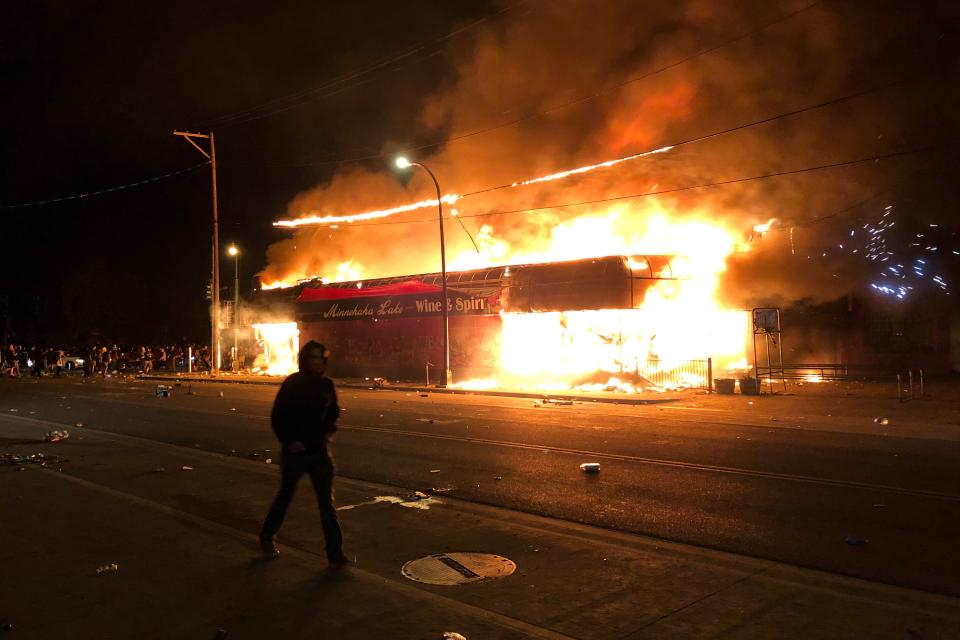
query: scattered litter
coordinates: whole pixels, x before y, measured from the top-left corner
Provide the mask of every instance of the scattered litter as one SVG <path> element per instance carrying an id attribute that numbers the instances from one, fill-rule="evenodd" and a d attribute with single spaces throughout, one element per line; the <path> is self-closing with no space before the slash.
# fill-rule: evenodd
<path id="1" fill-rule="evenodd" d="M 79 428 L 81 428 L 85 425 L 82 423 L 76 423 L 75 426 Z"/>
<path id="2" fill-rule="evenodd" d="M 582 472 L 589 473 L 600 473 L 600 463 L 584 463 L 579 466 Z"/>
<path id="3" fill-rule="evenodd" d="M 247 455 L 248 458 L 255 459 L 264 458 L 268 458 L 267 454 L 273 453 L 270 449 L 264 449 L 262 450 L 254 450 L 250 451 Z"/>
<path id="4" fill-rule="evenodd" d="M 108 573 L 117 572 L 119 568 L 118 564 L 114 563 L 110 563 L 112 564 L 100 566 L 96 570 L 97 575 Z"/>
<path id="5" fill-rule="evenodd" d="M 153 470 L 154 473 L 161 473 L 165 472 L 165 468 L 163 467 L 158 467 Z"/>
<path id="6" fill-rule="evenodd" d="M 272 459 L 270 458 L 266 458 L 265 461 L 266 464 L 270 464 L 272 463 Z"/>
<path id="7" fill-rule="evenodd" d="M 434 494 L 444 494 L 453 491 L 454 487 L 432 487 L 429 489 L 429 493 Z"/>
<path id="8" fill-rule="evenodd" d="M 859 546 L 867 544 L 868 540 L 865 539 L 853 534 L 849 534 L 845 539 L 846 544 L 853 546 Z"/>
<path id="9" fill-rule="evenodd" d="M 14 629 L 14 625 L 9 623 L 2 623 L 4 624 L 0 625 L 0 630 L 7 631 L 11 631 Z"/>
<path id="10" fill-rule="evenodd" d="M 156 397 L 170 397 L 171 392 L 173 387 L 166 385 L 157 385 L 155 392 Z"/>
<path id="11" fill-rule="evenodd" d="M 185 465 L 181 467 L 181 470 L 186 471 L 192 471 L 193 469 L 193 467 L 191 466 Z"/>
<path id="12" fill-rule="evenodd" d="M 447 631 L 443 633 L 443 640 L 468 640 L 462 634 L 455 632 Z"/>
<path id="13" fill-rule="evenodd" d="M 373 378 L 373 384 L 375 389 L 380 389 L 389 384 L 389 381 L 384 378 L 380 377 Z"/>
<path id="14" fill-rule="evenodd" d="M 503 480 L 503 477 L 501 476 L 495 476 L 494 479 L 495 481 L 499 481 Z"/>
<path id="15" fill-rule="evenodd" d="M 569 406 L 574 404 L 573 400 L 563 399 L 559 399 L 546 398 L 539 400 L 535 401 L 535 406 L 551 405 L 554 406 Z"/>
<path id="16" fill-rule="evenodd" d="M 876 417 L 878 418 L 874 418 L 874 423 L 879 424 L 883 426 L 889 425 L 890 423 L 889 419 L 885 417 Z"/>
<path id="17" fill-rule="evenodd" d="M 771 421 L 776 422 L 778 421 L 778 418 L 774 417 L 771 417 Z"/>
<path id="18" fill-rule="evenodd" d="M 429 394 L 427 393 L 419 393 L 419 396 L 422 397 L 429 397 Z"/>
<path id="19" fill-rule="evenodd" d="M 18 412 L 18 409 L 12 408 L 8 410 L 10 411 L 8 412 Z"/>
<path id="20" fill-rule="evenodd" d="M 419 500 L 429 498 L 428 494 L 425 493 L 421 491 L 416 491 L 411 498 L 413 500 Z"/>
<path id="21" fill-rule="evenodd" d="M 68 430 L 53 430 L 46 433 L 44 441 L 50 443 L 55 443 L 70 438 Z"/>
<path id="22" fill-rule="evenodd" d="M 432 469 L 428 472 L 433 473 L 440 473 L 441 470 L 439 469 Z"/>
<path id="23" fill-rule="evenodd" d="M 218 393 L 218 397 L 224 397 L 224 395 L 223 391 L 221 391 Z"/>
<path id="24" fill-rule="evenodd" d="M 234 407 L 233 407 L 229 410 L 235 412 L 237 409 Z"/>
<path id="25" fill-rule="evenodd" d="M 68 460 L 59 456 L 51 455 L 46 455 L 42 453 L 25 455 L 5 454 L 0 454 L 0 465 L 9 465 L 14 466 L 32 464 L 37 464 L 45 468 L 52 464 L 59 464 Z"/>

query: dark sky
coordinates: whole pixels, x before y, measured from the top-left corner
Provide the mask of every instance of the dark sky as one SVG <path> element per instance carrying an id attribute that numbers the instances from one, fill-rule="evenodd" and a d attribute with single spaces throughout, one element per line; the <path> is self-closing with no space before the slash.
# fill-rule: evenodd
<path id="1" fill-rule="evenodd" d="M 321 161 L 354 150 L 378 152 L 385 132 L 401 132 L 411 126 L 421 95 L 445 80 L 451 70 L 433 40 L 494 11 L 489 2 L 469 0 L 311 2 L 54 2 L 4 3 L 4 143 L 5 157 L 0 204 L 13 205 L 90 192 L 184 169 L 204 159 L 183 140 L 172 135 L 172 129 L 216 130 L 217 140 L 222 244 L 236 242 L 241 248 L 241 291 L 248 290 L 252 275 L 263 266 L 266 246 L 280 237 L 269 224 L 284 213 L 292 196 L 328 177 L 333 167 Z M 113 194 L 40 206 L 2 209 L 5 256 L 0 288 L 18 332 L 61 333 L 97 328 L 116 340 L 206 335 L 204 292 L 210 269 L 211 204 L 209 168 Z M 385 60 L 419 42 L 428 46 L 371 74 L 337 85 L 337 95 L 317 89 L 340 75 Z M 254 121 L 240 122 L 229 117 L 262 105 Z M 224 259 L 225 286 L 233 277 L 233 263 Z"/>
<path id="2" fill-rule="evenodd" d="M 216 130 L 222 243 L 241 246 L 241 291 L 248 291 L 252 275 L 264 267 L 267 246 L 283 237 L 269 223 L 286 215 L 293 197 L 331 178 L 338 158 L 374 155 L 365 168 L 377 172 L 391 149 L 443 135 L 443 128 L 483 125 L 621 80 L 807 4 L 801 1 L 716 3 L 702 0 L 597 4 L 596 15 L 573 16 L 591 3 L 494 0 L 369 0 L 260 3 L 244 2 L 10 2 L 1 9 L 5 33 L 0 51 L 4 83 L 4 167 L 0 181 L 4 268 L 0 273 L 0 302 L 19 337 L 73 340 L 94 328 L 113 340 L 201 339 L 208 333 L 204 290 L 210 274 L 210 167 L 123 191 L 39 206 L 9 206 L 97 191 L 185 169 L 204 159 L 172 130 Z M 956 3 L 848 2 L 824 1 L 800 18 L 724 54 L 680 67 L 677 80 L 697 89 L 693 115 L 666 112 L 651 130 L 677 140 L 898 78 L 916 77 L 918 82 L 803 119 L 779 122 L 752 137 L 720 141 L 744 159 L 744 171 L 760 172 L 944 142 L 958 135 Z M 644 124 L 644 92 L 673 85 L 637 84 L 634 93 L 589 103 L 580 120 L 541 119 L 505 141 L 510 175 L 565 168 L 564 158 L 594 160 L 603 137 L 591 129 L 591 113 L 607 113 L 596 121 L 616 134 L 614 115 L 636 106 Z M 939 235 L 954 233 L 957 207 L 955 147 L 913 161 L 893 184 L 908 186 L 891 196 L 907 221 L 927 216 L 941 224 Z M 809 219 L 846 206 L 844 173 L 803 182 L 795 195 L 766 182 L 741 200 L 760 213 L 782 202 L 786 218 Z M 722 154 L 714 166 L 699 148 L 678 155 L 692 181 L 728 177 Z M 424 101 L 451 86 L 450 125 L 423 128 Z M 512 40 L 487 39 L 475 52 L 472 37 L 502 21 L 518 21 Z M 741 268 L 763 280 L 796 270 L 783 259 L 777 269 Z M 631 34 L 623 15 L 640 26 L 631 49 L 606 33 Z M 530 143 L 524 131 L 546 131 L 557 152 Z M 231 285 L 233 261 L 223 256 L 223 285 Z M 473 88 L 463 70 L 476 67 L 479 74 Z M 468 165 L 478 144 L 456 158 Z M 801 34 L 803 39 L 779 41 L 780 34 Z M 587 48 L 577 50 L 580 23 Z M 359 77 L 349 74 L 380 65 Z"/>

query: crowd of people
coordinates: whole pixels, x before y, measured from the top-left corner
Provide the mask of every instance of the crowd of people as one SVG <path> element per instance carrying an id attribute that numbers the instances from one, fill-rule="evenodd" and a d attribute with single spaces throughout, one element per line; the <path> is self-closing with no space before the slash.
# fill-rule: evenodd
<path id="1" fill-rule="evenodd" d="M 5 377 L 21 377 L 30 376 L 38 378 L 45 376 L 60 377 L 67 371 L 81 372 L 84 377 L 100 376 L 105 377 L 118 373 L 149 373 L 153 371 L 177 372 L 191 370 L 197 372 L 209 371 L 211 367 L 211 353 L 209 347 L 198 345 L 142 345 L 126 348 L 98 344 L 68 349 L 57 346 L 35 345 L 29 347 L 11 343 L 3 346 L 0 370 Z"/>

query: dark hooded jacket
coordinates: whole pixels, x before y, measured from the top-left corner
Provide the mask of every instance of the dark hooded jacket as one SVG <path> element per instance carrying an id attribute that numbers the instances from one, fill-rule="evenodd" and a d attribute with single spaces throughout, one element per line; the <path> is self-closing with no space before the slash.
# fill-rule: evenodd
<path id="1" fill-rule="evenodd" d="M 326 450 L 327 437 L 336 431 L 336 422 L 340 412 L 334 383 L 328 376 L 310 372 L 307 361 L 307 354 L 314 348 L 325 349 L 318 342 L 310 341 L 299 352 L 299 371 L 288 376 L 283 383 L 276 397 L 271 414 L 271 427 L 286 451 L 289 442 L 300 441 L 310 454 Z"/>

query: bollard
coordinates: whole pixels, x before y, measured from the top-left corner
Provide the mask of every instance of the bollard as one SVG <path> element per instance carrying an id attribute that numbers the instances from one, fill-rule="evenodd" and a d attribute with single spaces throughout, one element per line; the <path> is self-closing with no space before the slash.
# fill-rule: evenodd
<path id="1" fill-rule="evenodd" d="M 427 362 L 426 364 L 425 362 L 425 382 L 426 386 L 430 386 L 430 369 L 431 363 Z"/>
<path id="2" fill-rule="evenodd" d="M 897 390 L 898 402 L 902 402 L 902 383 L 901 376 L 898 372 L 896 375 L 897 385 Z"/>
<path id="3" fill-rule="evenodd" d="M 188 355 L 187 359 L 188 373 L 192 373 L 192 346 L 188 346 Z"/>
<path id="4" fill-rule="evenodd" d="M 910 395 L 910 400 L 914 399 L 913 373 L 911 368 L 908 372 L 909 387 Z"/>
<path id="5" fill-rule="evenodd" d="M 712 361 L 712 357 L 707 357 L 707 375 L 708 393 L 711 394 L 713 393 L 713 384 Z M 758 389 L 759 387 L 759 380 L 758 382 Z"/>
<path id="6" fill-rule="evenodd" d="M 919 374 L 920 378 L 919 382 L 920 388 L 920 397 L 923 398 L 924 396 L 924 378 L 923 369 L 919 369 Z"/>

